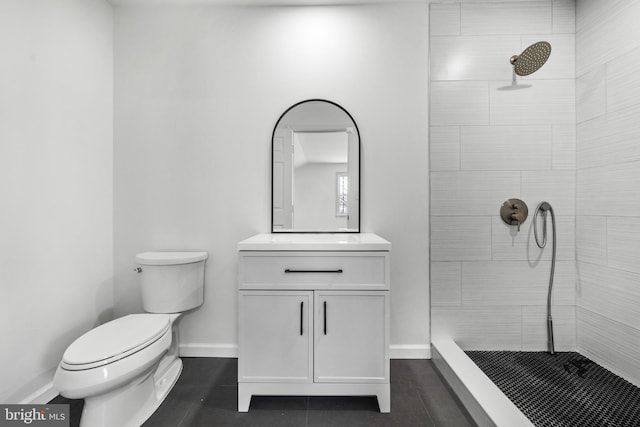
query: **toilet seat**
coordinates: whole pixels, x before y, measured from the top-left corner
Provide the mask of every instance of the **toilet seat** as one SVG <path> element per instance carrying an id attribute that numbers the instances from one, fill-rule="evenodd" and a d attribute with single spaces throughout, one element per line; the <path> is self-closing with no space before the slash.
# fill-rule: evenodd
<path id="1" fill-rule="evenodd" d="M 171 329 L 170 317 L 165 314 L 134 314 L 115 319 L 89 331 L 72 343 L 64 353 L 60 366 L 63 370 L 78 371 L 92 369 L 106 365 L 127 357 L 149 346 L 157 341 Z"/>

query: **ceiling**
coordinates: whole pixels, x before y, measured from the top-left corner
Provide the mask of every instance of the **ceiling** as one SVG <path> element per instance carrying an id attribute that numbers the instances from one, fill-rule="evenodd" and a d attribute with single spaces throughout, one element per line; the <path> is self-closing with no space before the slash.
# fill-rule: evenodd
<path id="1" fill-rule="evenodd" d="M 380 4 L 417 3 L 429 3 L 430 0 L 106 0 L 111 4 L 115 6 L 142 5 L 209 5 L 232 6 L 315 6 L 338 5 Z"/>
<path id="2" fill-rule="evenodd" d="M 349 139 L 346 131 L 338 131 L 334 132 L 295 132 L 294 135 L 294 167 L 299 167 L 311 163 L 315 164 L 336 163 L 348 163 L 348 147 Z"/>

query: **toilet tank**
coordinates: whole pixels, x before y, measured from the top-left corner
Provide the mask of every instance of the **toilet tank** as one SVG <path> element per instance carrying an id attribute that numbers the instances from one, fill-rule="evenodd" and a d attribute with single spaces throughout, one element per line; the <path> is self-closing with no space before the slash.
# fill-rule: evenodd
<path id="1" fill-rule="evenodd" d="M 139 273 L 144 311 L 152 313 L 174 313 L 181 312 L 198 307 L 203 304 L 204 296 L 204 270 L 205 262 L 208 257 L 207 252 L 145 252 L 136 255 L 136 260 L 140 267 Z"/>

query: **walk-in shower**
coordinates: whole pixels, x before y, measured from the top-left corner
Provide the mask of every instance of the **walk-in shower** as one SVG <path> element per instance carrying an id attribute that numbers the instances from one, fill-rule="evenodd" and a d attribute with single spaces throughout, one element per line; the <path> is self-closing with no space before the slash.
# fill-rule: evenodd
<path id="1" fill-rule="evenodd" d="M 552 314 L 551 310 L 553 282 L 555 269 L 556 255 L 556 223 L 554 211 L 549 202 L 543 201 L 537 207 L 535 211 L 533 220 L 534 230 L 534 235 L 537 246 L 542 249 L 545 248 L 547 241 L 547 212 L 550 213 L 552 225 L 552 252 L 551 267 L 549 281 L 547 301 L 547 322 L 548 344 L 548 349 L 551 354 L 555 352 Z M 542 240 L 539 239 L 538 226 L 538 220 L 541 214 L 542 218 Z"/>
<path id="2" fill-rule="evenodd" d="M 532 427 L 640 427 L 640 268 L 637 237 L 640 233 L 640 208 L 633 196 L 640 171 L 640 161 L 633 145 L 640 99 L 631 88 L 637 87 L 638 74 L 628 71 L 640 65 L 640 33 L 634 33 L 640 11 L 640 1 L 618 2 L 560 1 L 549 2 L 437 0 L 430 2 L 429 59 L 435 72 L 430 75 L 430 282 L 432 359 L 478 425 Z M 517 196 L 529 204 L 529 220 L 520 219 L 512 202 L 505 222 L 498 213 L 505 199 Z"/>
<path id="3" fill-rule="evenodd" d="M 640 388 L 588 358 L 575 351 L 555 351 L 553 320 L 551 311 L 557 248 L 557 234 L 555 211 L 549 202 L 543 201 L 537 205 L 533 217 L 533 236 L 537 246 L 543 250 L 551 238 L 551 262 L 547 296 L 547 351 L 461 350 L 453 340 L 445 339 L 433 342 L 434 363 L 461 399 L 474 420 L 482 425 L 537 427 L 637 427 L 640 422 Z M 524 201 L 517 199 L 509 199 L 501 206 L 500 215 L 507 225 L 520 227 L 526 219 L 527 208 Z M 551 217 L 551 232 L 548 231 L 547 216 Z"/>

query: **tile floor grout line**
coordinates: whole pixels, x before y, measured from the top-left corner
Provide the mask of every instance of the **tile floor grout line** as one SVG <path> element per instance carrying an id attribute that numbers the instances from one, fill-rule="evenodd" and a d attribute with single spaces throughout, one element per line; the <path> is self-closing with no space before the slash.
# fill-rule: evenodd
<path id="1" fill-rule="evenodd" d="M 432 426 L 436 426 L 435 420 L 433 419 L 421 394 L 419 390 L 419 388 L 415 388 L 414 391 L 417 395 L 419 400 L 420 401 L 425 412 L 427 416 L 430 421 Z"/>
<path id="2" fill-rule="evenodd" d="M 305 420 L 305 427 L 308 427 L 309 405 L 310 407 L 310 398 L 308 395 L 306 398 L 306 403 Z"/>

